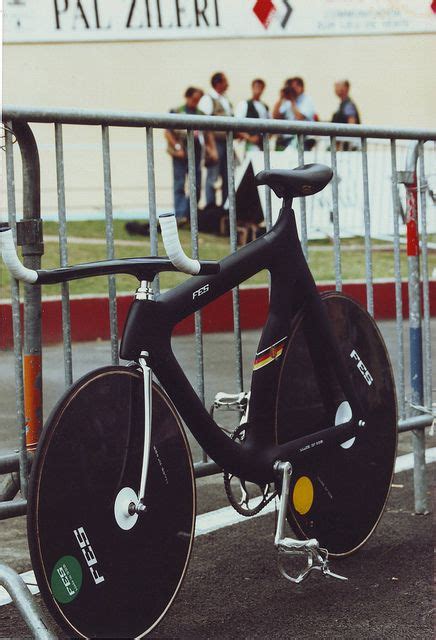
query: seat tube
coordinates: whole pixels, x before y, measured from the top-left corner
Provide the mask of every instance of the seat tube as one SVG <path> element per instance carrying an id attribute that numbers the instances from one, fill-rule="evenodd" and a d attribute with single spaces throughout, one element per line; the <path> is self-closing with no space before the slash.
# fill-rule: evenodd
<path id="1" fill-rule="evenodd" d="M 248 435 L 256 442 L 271 442 L 274 437 L 276 395 L 282 360 L 289 336 L 289 330 L 292 313 L 292 300 L 293 282 L 289 280 L 289 270 L 284 264 L 280 269 L 271 271 L 271 290 L 269 314 L 261 336 L 253 364 L 251 387 L 251 396 L 249 408 L 249 420 L 251 427 Z"/>

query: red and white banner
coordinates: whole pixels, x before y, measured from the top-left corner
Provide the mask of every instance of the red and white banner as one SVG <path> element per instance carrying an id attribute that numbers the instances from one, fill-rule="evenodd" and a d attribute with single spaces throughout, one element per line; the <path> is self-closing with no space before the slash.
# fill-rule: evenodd
<path id="1" fill-rule="evenodd" d="M 436 31 L 436 0 L 335 0 L 45 0 L 4 0 L 4 42 L 103 41 L 221 38 L 241 38 L 344 35 L 431 32 Z"/>

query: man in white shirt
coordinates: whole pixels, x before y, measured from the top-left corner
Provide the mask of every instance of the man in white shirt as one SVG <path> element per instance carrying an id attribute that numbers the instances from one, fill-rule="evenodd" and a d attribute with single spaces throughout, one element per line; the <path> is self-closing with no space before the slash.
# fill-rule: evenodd
<path id="1" fill-rule="evenodd" d="M 284 87 L 281 91 L 279 99 L 275 105 L 273 111 L 273 117 L 277 119 L 314 121 L 318 119 L 313 101 L 308 95 L 304 93 L 304 82 L 302 78 L 298 77 L 294 77 L 287 80 Z M 280 135 L 278 142 L 278 146 L 283 149 L 287 147 L 295 137 L 291 135 Z"/>
<path id="2" fill-rule="evenodd" d="M 259 78 L 254 80 L 253 81 L 251 86 L 252 92 L 252 98 L 248 100 L 239 103 L 236 108 L 235 112 L 235 116 L 241 118 L 259 118 L 266 119 L 270 117 L 268 105 L 261 101 L 261 97 L 265 89 L 265 82 Z M 246 141 L 246 150 L 258 149 L 262 149 L 263 147 L 261 135 L 243 133 L 238 136 Z"/>
<path id="3" fill-rule="evenodd" d="M 206 206 L 212 206 L 216 205 L 215 183 L 220 175 L 222 182 L 222 206 L 226 202 L 228 195 L 227 159 L 226 154 L 226 132 L 214 132 L 214 136 L 218 155 L 218 162 L 212 163 L 208 166 L 208 159 L 206 158 L 207 173 L 206 182 Z M 203 95 L 199 103 L 198 107 L 205 115 L 224 116 L 233 116 L 233 108 L 225 93 L 228 87 L 228 82 L 225 74 L 221 72 L 217 72 L 212 76 L 211 81 L 212 88 L 208 94 Z"/>

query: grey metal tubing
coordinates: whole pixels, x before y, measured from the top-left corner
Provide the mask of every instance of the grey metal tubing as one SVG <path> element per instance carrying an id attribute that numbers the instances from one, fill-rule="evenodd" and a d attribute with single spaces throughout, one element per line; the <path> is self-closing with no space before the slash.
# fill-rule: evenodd
<path id="1" fill-rule="evenodd" d="M 332 187 L 332 206 L 333 228 L 334 255 L 335 281 L 335 287 L 337 291 L 342 291 L 342 277 L 341 254 L 340 229 L 339 218 L 339 191 L 338 187 L 339 181 L 337 167 L 336 137 L 332 136 L 330 140 L 331 162 L 333 174 L 333 178 L 331 183 Z"/>
<path id="2" fill-rule="evenodd" d="M 0 455 L 0 474 L 5 474 L 14 472 L 19 470 L 20 460 L 19 454 L 14 452 L 15 453 L 11 453 Z"/>
<path id="3" fill-rule="evenodd" d="M 19 144 L 22 161 L 23 185 L 23 218 L 27 221 L 40 219 L 40 168 L 38 150 L 34 136 L 28 124 L 24 122 L 13 122 L 13 130 Z M 24 357 L 33 359 L 33 364 L 39 363 L 42 372 L 41 325 L 41 287 L 25 284 L 24 289 Z M 21 408 L 16 411 L 23 419 L 17 423 L 21 426 L 20 439 L 20 479 L 21 495 L 26 499 L 28 482 L 27 472 L 26 431 L 27 426 L 24 408 L 23 360 L 21 350 L 21 337 L 18 286 L 16 290 L 18 303 L 12 311 L 16 316 L 14 323 L 14 352 L 18 357 L 18 363 L 17 367 L 21 367 L 21 372 L 17 372 L 20 380 L 17 390 L 20 395 L 23 391 L 23 397 L 17 396 L 17 403 L 22 403 Z M 35 270 L 41 268 L 41 255 L 44 248 L 36 241 L 23 247 L 23 262 L 26 267 Z M 38 398 L 37 412 L 34 406 L 28 409 L 31 421 L 40 419 L 40 428 L 42 428 L 42 413 L 43 409 L 42 392 L 42 376 L 38 375 L 32 382 L 35 386 L 33 396 Z M 16 227 L 14 218 L 12 227 Z"/>
<path id="4" fill-rule="evenodd" d="M 408 255 L 408 277 L 409 311 L 410 371 L 412 415 L 416 415 L 418 410 L 413 408 L 423 406 L 422 337 L 421 312 L 420 277 L 419 250 L 416 255 Z M 427 479 L 425 459 L 425 430 L 415 430 L 412 437 L 414 458 L 414 491 L 415 513 L 420 514 L 428 513 L 427 487 Z M 406 171 L 410 174 L 407 178 L 408 200 L 408 218 L 415 220 L 418 226 L 418 207 L 416 194 L 417 182 L 416 166 L 418 154 L 417 145 L 408 152 Z"/>
<path id="5" fill-rule="evenodd" d="M 4 120 L 21 120 L 29 122 L 48 122 L 53 123 L 122 126 L 135 127 L 176 128 L 218 131 L 226 130 L 236 132 L 241 131 L 278 134 L 299 134 L 337 136 L 377 138 L 393 138 L 411 140 L 436 140 L 436 129 L 387 127 L 379 126 L 350 125 L 346 124 L 290 121 L 265 119 L 210 116 L 197 116 L 174 114 L 161 114 L 142 112 L 123 112 L 100 110 L 61 108 L 22 107 L 18 105 L 3 105 L 3 116 Z"/>
<path id="6" fill-rule="evenodd" d="M 16 407 L 17 425 L 20 432 L 19 434 L 21 451 L 25 451 L 25 426 L 24 403 L 23 357 L 22 356 L 22 338 L 20 308 L 20 300 L 19 283 L 15 279 L 11 278 L 11 297 L 14 353 L 14 371 L 16 391 Z M 14 163 L 12 133 L 12 123 L 7 123 L 5 134 L 6 148 L 7 201 L 8 207 L 8 218 L 9 224 L 13 231 L 14 236 L 16 231 L 16 215 L 15 182 Z"/>
<path id="7" fill-rule="evenodd" d="M 27 499 L 18 499 L 0 503 L 0 520 L 2 520 L 23 515 L 25 515 L 27 510 Z"/>
<path id="8" fill-rule="evenodd" d="M 425 173 L 424 151 L 422 141 L 418 146 L 420 174 L 419 178 L 421 214 L 421 263 L 424 319 L 423 320 L 423 352 L 424 378 L 423 382 L 424 404 L 425 408 L 430 408 L 432 403 L 432 373 L 431 350 L 430 309 L 429 278 L 427 236 L 427 216 L 426 199 L 427 183 Z"/>
<path id="9" fill-rule="evenodd" d="M 105 226 L 106 232 L 106 254 L 108 260 L 114 259 L 115 255 L 114 246 L 113 214 L 111 175 L 110 152 L 109 129 L 107 125 L 102 125 L 102 144 L 103 162 L 104 184 L 105 218 L 106 222 Z M 112 364 L 116 365 L 119 363 L 118 340 L 117 306 L 116 297 L 116 281 L 114 275 L 109 275 L 108 280 L 109 310 L 111 352 Z"/>
<path id="10" fill-rule="evenodd" d="M 226 153 L 227 165 L 228 187 L 229 213 L 230 241 L 231 249 L 232 253 L 237 251 L 237 225 L 236 210 L 235 183 L 233 165 L 233 132 L 229 131 L 226 134 Z M 241 328 L 240 321 L 240 306 L 239 287 L 232 289 L 234 331 L 236 364 L 236 380 L 238 392 L 243 391 L 243 376 L 242 353 Z"/>
<path id="11" fill-rule="evenodd" d="M 434 416 L 429 414 L 424 414 L 398 421 L 398 432 L 400 433 L 413 430 L 417 430 L 424 429 L 428 427 L 432 426 L 434 420 Z"/>
<path id="12" fill-rule="evenodd" d="M 299 200 L 300 205 L 301 227 L 301 243 L 303 251 L 304 256 L 307 262 L 309 260 L 308 251 L 307 219 L 306 212 L 306 199 L 302 196 Z M 300 134 L 298 136 L 298 160 L 299 166 L 304 166 L 304 135 Z"/>
<path id="13" fill-rule="evenodd" d="M 191 245 L 192 257 L 199 260 L 198 233 L 198 215 L 196 174 L 195 163 L 195 154 L 194 133 L 190 129 L 187 134 L 188 169 L 189 185 L 190 220 L 191 232 Z M 197 392 L 203 404 L 205 403 L 204 370 L 203 336 L 202 327 L 202 311 L 200 310 L 194 313 L 195 339 L 196 361 L 197 362 L 196 381 Z M 208 459 L 206 452 L 202 449 L 202 459 L 205 464 Z"/>
<path id="14" fill-rule="evenodd" d="M 391 139 L 391 159 L 392 181 L 393 219 L 394 237 L 394 262 L 395 284 L 396 324 L 398 354 L 397 363 L 397 376 L 399 387 L 399 411 L 401 420 L 406 417 L 405 396 L 405 371 L 404 348 L 403 318 L 402 301 L 401 257 L 400 246 L 399 228 L 400 206 L 397 179 L 396 141 Z"/>
<path id="15" fill-rule="evenodd" d="M 64 267 L 68 265 L 67 229 L 66 218 L 65 187 L 62 125 L 57 123 L 55 126 L 55 140 L 56 164 L 58 211 L 59 229 L 59 240 L 60 266 Z M 73 381 L 72 358 L 71 329 L 70 301 L 69 294 L 69 282 L 64 282 L 61 286 L 62 321 L 63 343 L 65 386 L 70 387 Z"/>
<path id="16" fill-rule="evenodd" d="M 216 474 L 222 472 L 222 470 L 215 462 L 209 461 L 211 462 L 198 462 L 194 464 L 194 470 L 195 478 L 200 478 Z"/>
<path id="17" fill-rule="evenodd" d="M 150 252 L 151 256 L 158 256 L 158 240 L 157 219 L 156 196 L 155 180 L 154 161 L 154 148 L 153 129 L 150 127 L 146 127 L 146 143 L 147 165 L 148 202 L 149 210 L 150 247 Z M 153 289 L 156 296 L 159 293 L 160 287 L 160 279 L 158 274 L 153 283 Z"/>
<path id="18" fill-rule="evenodd" d="M 4 564 L 0 564 L 0 584 L 4 587 L 15 604 L 25 622 L 32 633 L 32 636 L 38 640 L 56 640 L 56 636 L 52 634 L 45 623 L 39 607 L 22 578 L 13 570 Z"/>
<path id="19" fill-rule="evenodd" d="M 19 473 L 15 472 L 12 472 L 5 478 L 1 485 L 0 490 L 0 504 L 4 501 L 11 501 L 15 498 L 18 493 L 20 488 L 19 477 Z"/>
<path id="20" fill-rule="evenodd" d="M 371 222 L 370 215 L 369 188 L 368 163 L 367 152 L 367 142 L 366 138 L 362 138 L 362 154 L 361 152 L 362 162 L 363 190 L 364 200 L 364 221 L 365 243 L 365 262 L 366 284 L 367 309 L 372 317 L 374 314 L 373 285 L 372 254 L 372 247 L 370 231 Z"/>
<path id="21" fill-rule="evenodd" d="M 271 190 L 269 186 L 265 186 L 265 220 L 267 232 L 271 229 L 272 225 L 272 213 Z M 264 164 L 265 170 L 269 170 L 271 168 L 270 147 L 270 140 L 269 135 L 264 133 L 262 137 L 263 143 L 263 150 Z"/>
<path id="22" fill-rule="evenodd" d="M 195 160 L 195 148 L 193 131 L 187 131 L 187 138 L 188 164 L 189 188 L 190 216 L 192 258 L 199 259 L 198 232 L 198 218 L 197 195 Z M 200 310 L 194 313 L 195 331 L 195 339 L 197 363 L 197 371 L 196 375 L 197 387 L 197 392 L 203 404 L 205 400 L 204 385 L 204 364 L 203 349 L 202 326 L 202 315 Z"/>

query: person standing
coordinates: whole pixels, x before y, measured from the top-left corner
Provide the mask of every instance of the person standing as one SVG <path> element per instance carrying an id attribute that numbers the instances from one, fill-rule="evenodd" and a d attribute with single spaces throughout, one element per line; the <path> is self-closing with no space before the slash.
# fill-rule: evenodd
<path id="1" fill-rule="evenodd" d="M 186 193 L 185 188 L 186 179 L 188 172 L 187 135 L 186 130 L 178 130 L 166 129 L 165 136 L 168 143 L 167 151 L 171 155 L 173 163 L 173 184 L 175 213 L 178 223 L 181 224 L 189 219 L 189 198 Z M 171 113 L 181 114 L 204 115 L 198 107 L 199 102 L 203 95 L 203 91 L 195 87 L 189 87 L 184 94 L 185 99 L 185 103 L 179 107 L 171 110 Z M 201 193 L 201 164 L 203 140 L 203 135 L 198 131 L 194 131 L 195 170 L 196 178 L 196 192 L 197 202 L 199 201 Z"/>
<path id="2" fill-rule="evenodd" d="M 349 95 L 350 88 L 350 84 L 348 80 L 336 81 L 334 88 L 335 93 L 340 100 L 340 104 L 338 110 L 333 115 L 331 122 L 347 124 L 360 124 L 360 116 L 356 104 L 351 99 Z M 359 147 L 351 140 L 343 140 L 337 139 L 337 149 L 345 151 L 353 150 Z"/>
<path id="3" fill-rule="evenodd" d="M 221 188 L 222 198 L 221 206 L 227 201 L 228 193 L 227 159 L 226 152 L 226 132 L 214 132 L 213 137 L 214 137 L 218 158 L 217 162 L 210 158 L 206 157 L 207 174 L 206 181 L 206 206 L 216 206 L 216 200 L 215 185 L 219 177 L 221 177 L 222 184 Z M 233 116 L 233 108 L 226 94 L 229 85 L 226 75 L 222 72 L 216 72 L 211 79 L 211 89 L 209 94 L 204 94 L 199 103 L 199 108 L 205 115 L 220 116 Z"/>
<path id="4" fill-rule="evenodd" d="M 252 96 L 251 98 L 238 104 L 235 111 L 235 116 L 241 118 L 257 118 L 266 119 L 270 117 L 269 109 L 267 105 L 261 101 L 261 97 L 265 89 L 266 84 L 262 79 L 258 78 L 251 83 Z M 246 141 L 246 150 L 257 149 L 263 150 L 262 135 L 243 133 L 238 136 Z"/>
<path id="5" fill-rule="evenodd" d="M 279 99 L 274 106 L 273 113 L 273 117 L 277 119 L 295 120 L 302 121 L 317 121 L 316 110 L 313 101 L 305 92 L 304 80 L 300 77 L 293 77 L 288 79 L 280 93 Z M 294 135 L 286 135 L 279 136 L 276 147 L 280 150 L 285 148 L 293 141 Z M 310 150 L 313 146 L 314 140 L 305 140 L 305 150 Z"/>

